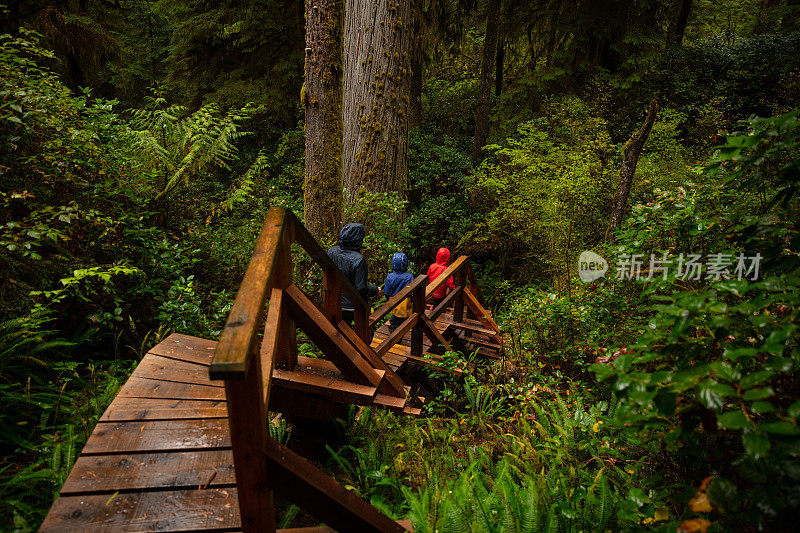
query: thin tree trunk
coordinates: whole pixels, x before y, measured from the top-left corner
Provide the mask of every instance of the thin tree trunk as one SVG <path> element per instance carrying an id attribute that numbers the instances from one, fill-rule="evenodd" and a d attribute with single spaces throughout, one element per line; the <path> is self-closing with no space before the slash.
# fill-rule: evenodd
<path id="1" fill-rule="evenodd" d="M 342 162 L 346 204 L 352 203 L 362 192 L 399 192 L 404 198 L 407 188 L 409 111 L 412 73 L 413 11 L 411 0 L 346 0 L 344 58 L 343 145 Z"/>
<path id="2" fill-rule="evenodd" d="M 681 0 L 681 5 L 675 29 L 674 38 L 674 44 L 681 45 L 683 40 L 692 4 L 692 0 Z"/>
<path id="3" fill-rule="evenodd" d="M 501 96 L 503 84 L 504 65 L 505 47 L 503 39 L 500 39 L 497 50 L 495 69 L 495 97 Z"/>
<path id="4" fill-rule="evenodd" d="M 480 77 L 480 82 L 475 122 L 475 130 L 472 157 L 473 164 L 477 162 L 480 157 L 488 135 L 491 106 L 491 93 L 492 79 L 494 72 L 494 62 L 497 49 L 501 0 L 488 0 L 486 29 Z"/>
<path id="5" fill-rule="evenodd" d="M 305 156 L 304 211 L 305 225 L 318 240 L 337 232 L 341 218 L 342 200 L 341 158 L 342 152 L 342 34 L 343 0 L 305 0 L 306 12 L 305 93 L 304 101 L 305 115 Z"/>
<path id="6" fill-rule="evenodd" d="M 649 108 L 644 122 L 640 129 L 628 140 L 623 148 L 623 160 L 620 172 L 619 183 L 613 201 L 613 205 L 606 237 L 609 242 L 613 242 L 615 238 L 615 230 L 619 228 L 626 210 L 626 206 L 632 185 L 637 163 L 655 120 L 658 109 L 657 101 L 653 98 Z"/>

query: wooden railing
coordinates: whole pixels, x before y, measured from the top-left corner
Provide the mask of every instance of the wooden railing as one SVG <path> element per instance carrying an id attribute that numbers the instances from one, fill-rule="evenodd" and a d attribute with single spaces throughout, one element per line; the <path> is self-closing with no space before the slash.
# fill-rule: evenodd
<path id="1" fill-rule="evenodd" d="M 245 532 L 275 532 L 275 519 L 272 495 L 273 489 L 279 489 L 282 496 L 305 509 L 320 520 L 341 531 L 401 532 L 404 528 L 346 489 L 313 465 L 269 436 L 267 426 L 271 379 L 274 368 L 293 369 L 297 364 L 295 327 L 302 328 L 349 380 L 381 388 L 386 393 L 398 396 L 407 394 L 403 384 L 370 348 L 369 306 L 291 211 L 281 207 L 273 207 L 268 214 L 224 330 L 221 335 L 210 370 L 211 380 L 224 380 L 242 527 Z M 323 270 L 324 290 L 321 311 L 292 281 L 291 243 L 299 244 Z M 341 293 L 346 294 L 355 307 L 355 330 L 350 329 L 341 319 Z"/>
<path id="2" fill-rule="evenodd" d="M 467 256 L 460 256 L 440 275 L 431 284 L 426 275 L 419 275 L 407 286 L 391 298 L 369 316 L 370 327 L 376 327 L 390 313 L 408 297 L 412 299 L 412 314 L 374 350 L 382 356 L 411 330 L 411 356 L 420 357 L 423 352 L 423 334 L 429 338 L 432 347 L 441 346 L 449 350 L 449 344 L 434 323 L 445 310 L 453 307 L 452 323 L 459 327 L 468 327 L 464 322 L 464 308 L 468 308 L 487 327 L 483 330 L 498 340 L 501 333 L 487 311 L 482 305 L 480 293 L 471 264 Z M 452 276 L 455 286 L 434 309 L 428 311 L 426 308 L 434 293 Z"/>
<path id="3" fill-rule="evenodd" d="M 273 207 L 268 214 L 219 342 L 209 371 L 211 380 L 224 380 L 242 527 L 246 532 L 270 532 L 276 530 L 271 490 L 279 488 L 281 495 L 305 509 L 320 520 L 341 531 L 403 531 L 402 527 L 344 488 L 323 472 L 269 436 L 266 423 L 273 375 L 292 373 L 298 365 L 296 328 L 300 329 L 313 341 L 348 382 L 360 390 L 369 390 L 402 404 L 417 399 L 382 358 L 411 331 L 410 356 L 422 357 L 424 336 L 430 340 L 430 350 L 449 349 L 450 345 L 434 323 L 447 307 L 453 306 L 452 324 L 461 331 L 500 332 L 495 329 L 485 329 L 464 321 L 465 308 L 469 308 L 475 317 L 488 319 L 488 312 L 481 306 L 473 272 L 467 256 L 459 257 L 432 283 L 422 274 L 370 315 L 370 307 L 293 213 L 284 207 Z M 299 245 L 323 271 L 322 306 L 318 307 L 293 281 L 292 243 Z M 412 311 L 400 326 L 373 348 L 371 331 L 406 298 L 411 298 Z M 434 310 L 427 311 L 426 306 L 434 291 L 452 275 L 456 286 Z M 314 387 L 303 381 L 307 389 L 297 389 L 302 396 L 292 396 L 293 408 L 300 404 L 315 405 Z M 345 293 L 355 308 L 353 329 L 342 320 L 341 295 Z M 487 328 L 495 323 L 485 320 Z"/>

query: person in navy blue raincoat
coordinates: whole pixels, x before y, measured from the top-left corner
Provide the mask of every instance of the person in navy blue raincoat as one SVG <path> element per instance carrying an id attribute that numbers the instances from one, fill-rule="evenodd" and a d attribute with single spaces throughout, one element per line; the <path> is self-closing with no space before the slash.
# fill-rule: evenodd
<path id="1" fill-rule="evenodd" d="M 392 271 L 387 275 L 384 286 L 383 292 L 389 299 L 413 281 L 413 275 L 407 271 L 409 262 L 405 253 L 394 253 L 391 260 Z M 389 331 L 392 332 L 410 315 L 410 299 L 406 297 L 393 311 L 389 324 Z"/>
<path id="2" fill-rule="evenodd" d="M 342 229 L 338 239 L 338 243 L 328 250 L 328 255 L 369 305 L 371 299 L 379 295 L 380 290 L 376 285 L 367 283 L 367 264 L 364 256 L 360 253 L 366 231 L 364 225 L 359 223 L 348 223 Z M 351 301 L 343 293 L 341 303 L 343 321 L 344 320 L 352 325 L 354 317 L 354 307 Z"/>

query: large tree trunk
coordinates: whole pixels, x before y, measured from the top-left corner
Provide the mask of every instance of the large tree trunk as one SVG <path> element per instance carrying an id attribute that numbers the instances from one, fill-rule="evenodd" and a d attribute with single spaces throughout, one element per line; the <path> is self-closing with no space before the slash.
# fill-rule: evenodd
<path id="1" fill-rule="evenodd" d="M 341 158 L 342 152 L 342 34 L 343 0 L 305 0 L 306 10 L 306 42 L 304 99 L 305 115 L 305 156 L 304 211 L 305 225 L 318 240 L 333 234 L 338 230 L 341 218 L 342 200 Z"/>
<path id="2" fill-rule="evenodd" d="M 410 101 L 408 115 L 409 129 L 413 129 L 419 125 L 421 121 L 421 98 L 424 68 L 423 45 L 423 38 L 422 31 L 423 27 L 422 12 L 417 2 L 412 2 L 413 26 L 413 35 L 411 55 L 411 67 L 412 75 L 410 91 Z"/>
<path id="3" fill-rule="evenodd" d="M 494 64 L 498 41 L 501 0 L 488 0 L 486 30 L 480 76 L 480 82 L 475 121 L 475 130 L 472 157 L 473 164 L 482 156 L 482 148 L 486 143 L 489 127 L 489 119 L 491 108 L 491 90 L 494 72 Z"/>
<path id="4" fill-rule="evenodd" d="M 621 167 L 618 187 L 614 196 L 609 225 L 606 236 L 608 241 L 613 242 L 615 238 L 615 230 L 620 227 L 626 208 L 627 201 L 629 196 L 638 160 L 655 120 L 658 108 L 657 102 L 654 98 L 651 103 L 644 122 L 640 129 L 627 141 L 623 149 L 623 162 Z"/>
<path id="5" fill-rule="evenodd" d="M 673 36 L 675 44 L 681 45 L 682 43 L 692 4 L 692 0 L 681 0 L 681 5 L 675 27 L 675 31 Z"/>
<path id="6" fill-rule="evenodd" d="M 361 192 L 398 192 L 404 196 L 407 189 L 409 111 L 412 71 L 411 60 L 412 42 L 414 37 L 412 0 L 346 0 L 344 57 L 343 148 L 342 160 L 345 203 L 352 203 Z"/>

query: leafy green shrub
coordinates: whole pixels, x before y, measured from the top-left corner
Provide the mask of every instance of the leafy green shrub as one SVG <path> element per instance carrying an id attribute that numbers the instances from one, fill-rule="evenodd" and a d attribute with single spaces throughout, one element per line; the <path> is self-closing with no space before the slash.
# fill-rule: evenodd
<path id="1" fill-rule="evenodd" d="M 586 244 L 602 240 L 606 208 L 612 195 L 613 173 L 610 161 L 613 150 L 603 121 L 593 115 L 591 108 L 574 96 L 551 101 L 543 117 L 521 124 L 516 135 L 508 139 L 503 147 L 492 146 L 493 154 L 475 171 L 471 205 L 486 217 L 462 238 L 460 247 L 473 254 L 500 257 L 499 266 L 503 272 L 517 271 L 524 280 L 569 271 L 575 251 Z"/>
<path id="2" fill-rule="evenodd" d="M 407 251 L 410 238 L 409 230 L 403 219 L 403 215 L 407 202 L 397 195 L 388 193 L 365 193 L 356 198 L 354 202 L 347 207 L 343 215 L 343 222 L 358 222 L 364 224 L 366 228 L 366 234 L 363 245 L 362 252 L 367 261 L 368 267 L 369 281 L 382 286 L 388 271 L 392 254 L 396 252 Z M 414 265 L 410 262 L 409 267 L 410 272 L 414 271 Z"/>
<path id="3" fill-rule="evenodd" d="M 800 406 L 797 383 L 800 348 L 796 326 L 800 304 L 800 275 L 796 261 L 800 243 L 793 192 L 799 176 L 797 172 L 800 123 L 795 112 L 777 118 L 752 121 L 745 135 L 730 138 L 712 167 L 712 180 L 729 180 L 727 210 L 716 216 L 686 208 L 691 202 L 664 204 L 664 213 L 640 210 L 633 215 L 638 224 L 657 225 L 668 219 L 667 231 L 674 227 L 673 238 L 682 236 L 686 228 L 700 239 L 693 245 L 731 254 L 762 255 L 758 282 L 736 277 L 689 282 L 669 277 L 665 280 L 653 280 L 643 296 L 650 313 L 637 341 L 620 350 L 612 364 L 598 364 L 594 368 L 600 379 L 607 379 L 623 403 L 610 423 L 624 433 L 634 432 L 654 455 L 661 449 L 670 455 L 670 463 L 692 473 L 698 486 L 700 477 L 713 476 L 714 480 L 702 492 L 712 505 L 700 505 L 700 495 L 688 503 L 691 510 L 728 528 L 779 528 L 798 513 L 796 496 L 800 485 L 795 466 L 800 452 Z M 761 196 L 770 210 L 766 216 L 741 215 L 756 210 L 752 200 Z M 621 234 L 621 245 L 645 233 L 632 229 Z M 664 235 L 646 244 L 670 245 L 669 239 Z M 712 225 L 722 225 L 720 231 L 708 230 Z M 633 248 L 646 243 L 634 239 Z"/>
<path id="4" fill-rule="evenodd" d="M 158 317 L 162 326 L 180 333 L 214 339 L 218 337 L 227 318 L 233 303 L 233 295 L 223 291 L 210 293 L 206 305 L 201 301 L 201 297 L 197 292 L 193 275 L 182 277 L 169 289 L 167 299 L 160 305 Z"/>
<path id="5" fill-rule="evenodd" d="M 468 149 L 463 143 L 453 137 L 434 134 L 415 130 L 410 137 L 409 190 L 409 214 L 407 222 L 411 238 L 410 256 L 425 262 L 434 262 L 437 249 L 442 246 L 448 247 L 454 254 L 461 237 L 475 222 L 474 214 L 468 209 L 466 190 L 468 174 L 471 170 Z"/>
<path id="6" fill-rule="evenodd" d="M 669 48 L 659 55 L 658 59 L 642 76 L 641 82 L 612 94 L 606 115 L 619 133 L 618 141 L 636 128 L 641 119 L 639 115 L 653 95 L 658 96 L 661 105 L 676 110 L 686 118 L 678 124 L 682 139 L 691 145 L 708 147 L 721 141 L 716 135 L 735 129 L 737 119 L 753 115 L 768 116 L 799 106 L 798 93 L 793 90 L 800 65 L 800 32 L 787 33 L 770 33 L 732 40 L 716 37 L 687 46 Z"/>
<path id="7" fill-rule="evenodd" d="M 130 362 L 116 361 L 97 364 L 76 362 L 72 351 L 81 344 L 79 338 L 70 339 L 60 338 L 52 328 L 54 318 L 43 312 L 37 312 L 26 317 L 10 320 L 0 324 L 0 449 L 5 459 L 0 467 L 0 521 L 21 531 L 33 531 L 41 521 L 99 417 L 116 394 L 120 383 L 132 369 Z"/>

